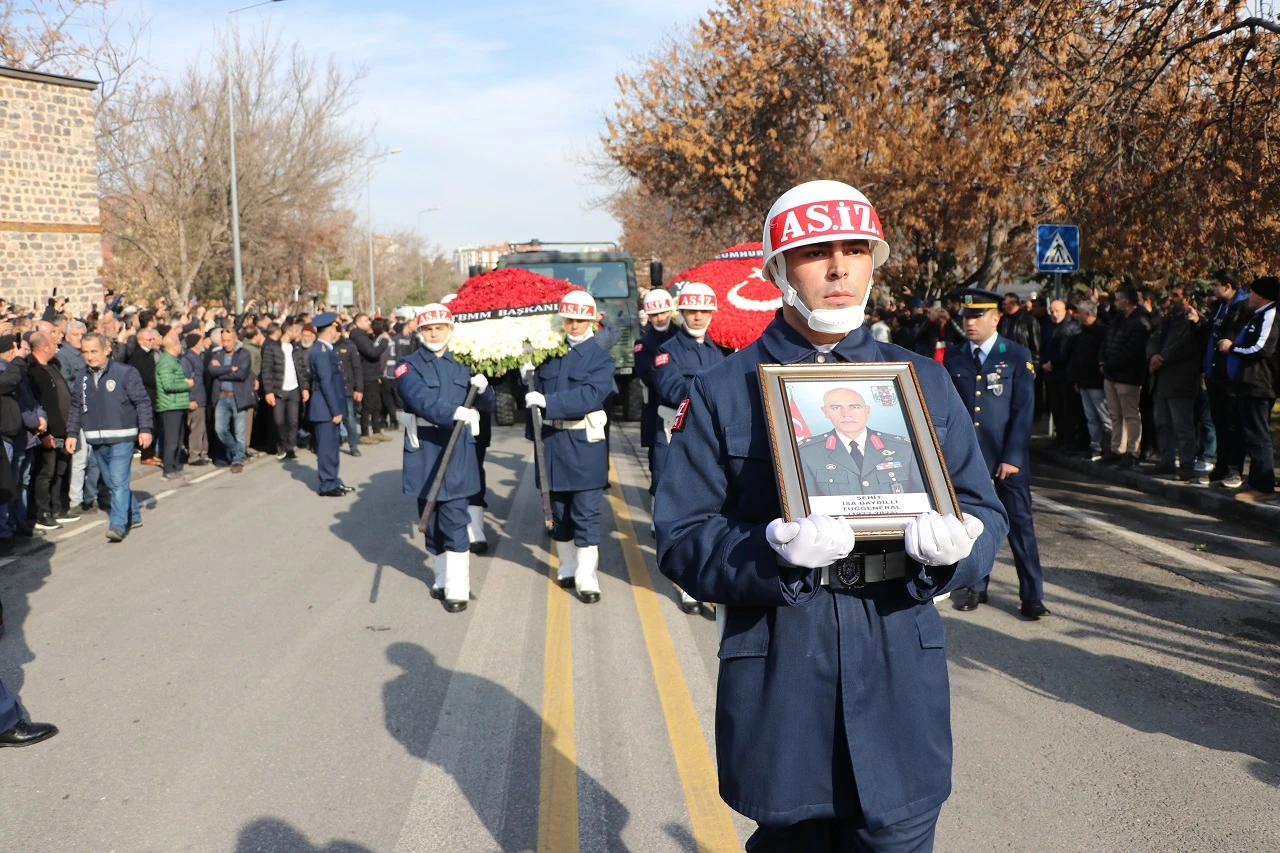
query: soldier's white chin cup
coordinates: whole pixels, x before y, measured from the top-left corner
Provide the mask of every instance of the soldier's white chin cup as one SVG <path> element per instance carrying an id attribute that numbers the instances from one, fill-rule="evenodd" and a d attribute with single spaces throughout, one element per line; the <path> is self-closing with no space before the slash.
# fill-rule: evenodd
<path id="1" fill-rule="evenodd" d="M 868 279 L 860 305 L 839 309 L 810 309 L 799 296 L 798 292 L 786 280 L 784 270 L 778 269 L 775 273 L 777 283 L 782 290 L 784 303 L 795 308 L 805 320 L 810 329 L 823 334 L 847 334 L 861 327 L 864 323 L 866 306 L 869 300 L 872 281 Z"/>
<path id="2" fill-rule="evenodd" d="M 444 341 L 437 343 L 426 341 L 424 336 L 423 342 L 428 350 L 434 353 L 438 353 L 444 350 L 448 344 L 449 338 L 446 338 Z"/>
<path id="3" fill-rule="evenodd" d="M 566 337 L 570 344 L 573 346 L 580 344 L 593 337 L 594 332 L 590 330 L 582 335 L 578 336 L 570 335 L 566 333 Z"/>

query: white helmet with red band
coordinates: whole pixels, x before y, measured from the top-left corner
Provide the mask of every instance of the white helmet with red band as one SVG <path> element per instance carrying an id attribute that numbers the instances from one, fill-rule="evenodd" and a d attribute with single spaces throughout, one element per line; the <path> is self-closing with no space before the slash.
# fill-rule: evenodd
<path id="1" fill-rule="evenodd" d="M 888 258 L 890 250 L 876 211 L 864 194 L 852 186 L 837 181 L 819 180 L 798 185 L 782 195 L 769 210 L 764 226 L 764 275 L 782 289 L 784 302 L 796 308 L 814 330 L 826 333 L 843 334 L 861 326 L 870 292 L 870 281 L 866 285 L 862 304 L 846 308 L 812 310 L 804 304 L 786 278 L 786 265 L 782 254 L 785 250 L 813 244 L 843 240 L 865 240 L 870 245 L 873 269 L 879 268 Z"/>
<path id="2" fill-rule="evenodd" d="M 715 292 L 709 285 L 698 282 L 689 282 L 683 285 L 679 293 L 677 305 L 680 310 L 693 310 L 714 311 L 718 310 L 717 298 Z"/>
<path id="3" fill-rule="evenodd" d="M 574 290 L 564 295 L 560 301 L 558 314 L 563 318 L 596 320 L 598 315 L 595 302 L 591 295 L 584 290 Z"/>
<path id="4" fill-rule="evenodd" d="M 424 307 L 415 318 L 415 324 L 420 327 L 432 324 L 454 324 L 453 316 L 450 310 L 442 303 L 433 303 Z"/>
<path id="5" fill-rule="evenodd" d="M 647 314 L 656 314 L 669 312 L 673 310 L 673 303 L 670 294 L 664 289 L 657 288 L 650 291 L 645 297 L 643 303 L 643 311 Z"/>

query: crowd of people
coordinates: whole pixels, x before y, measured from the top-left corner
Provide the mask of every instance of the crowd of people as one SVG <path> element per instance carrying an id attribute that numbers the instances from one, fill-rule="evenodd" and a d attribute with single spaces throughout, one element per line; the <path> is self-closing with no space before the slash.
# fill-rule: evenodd
<path id="1" fill-rule="evenodd" d="M 1245 285 L 1237 271 L 1224 269 L 1214 272 L 1209 292 L 1199 297 L 1187 285 L 1173 285 L 1161 296 L 1149 287 L 1123 284 L 1111 292 L 1093 290 L 1063 299 L 1023 299 L 1011 292 L 1003 295 L 999 333 L 1031 350 L 1036 369 L 1036 413 L 1051 415 L 1056 444 L 1065 451 L 1081 454 L 1095 463 L 1172 477 L 1187 483 L 1235 491 L 1238 501 L 1275 501 L 1274 452 L 1270 428 L 1271 410 L 1280 387 L 1280 367 L 1277 363 L 1276 277 L 1265 276 Z M 966 341 L 954 295 L 932 309 L 909 297 L 901 301 L 885 297 L 878 306 L 870 306 L 866 317 L 876 339 L 941 359 L 941 353 Z"/>
<path id="2" fill-rule="evenodd" d="M 318 337 L 310 314 L 249 302 L 244 313 L 195 304 L 173 310 L 162 297 L 149 306 L 128 305 L 120 295 L 108 294 L 104 308 L 76 318 L 61 299 L 50 298 L 42 311 L 0 301 L 0 431 L 6 451 L 0 459 L 0 491 L 11 497 L 0 505 L 0 555 L 13 548 L 16 538 L 42 535 L 100 511 L 108 514 L 107 540 L 118 542 L 143 521 L 129 485 L 133 461 L 160 468 L 165 481 L 188 479 L 188 466 L 216 465 L 240 474 L 247 459 L 268 452 L 285 461 L 314 443 L 306 414 L 312 390 L 308 354 Z M 334 345 L 344 385 L 346 408 L 340 429 L 351 455 L 360 456 L 360 443 L 385 441 L 401 407 L 392 377 L 396 360 L 417 347 L 413 317 L 387 319 L 358 314 L 342 321 L 342 335 Z"/>

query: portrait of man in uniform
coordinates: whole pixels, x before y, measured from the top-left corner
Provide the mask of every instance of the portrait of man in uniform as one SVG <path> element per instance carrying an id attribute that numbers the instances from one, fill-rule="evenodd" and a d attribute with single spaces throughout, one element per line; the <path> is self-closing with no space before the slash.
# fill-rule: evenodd
<path id="1" fill-rule="evenodd" d="M 779 416 L 775 422 L 775 450 L 784 468 L 793 472 L 794 486 L 785 488 L 788 502 L 801 514 L 817 512 L 853 521 L 868 531 L 897 527 L 900 519 L 931 510 L 944 512 L 951 502 L 939 450 L 925 419 L 911 414 L 920 403 L 914 398 L 915 385 L 907 368 L 879 369 L 863 365 L 813 366 L 806 370 L 792 367 L 777 385 Z"/>

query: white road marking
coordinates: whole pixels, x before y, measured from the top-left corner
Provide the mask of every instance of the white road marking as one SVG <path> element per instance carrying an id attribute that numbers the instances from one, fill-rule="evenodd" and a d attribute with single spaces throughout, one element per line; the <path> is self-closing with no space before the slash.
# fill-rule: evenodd
<path id="1" fill-rule="evenodd" d="M 1090 512 L 1069 506 L 1035 493 L 1033 500 L 1035 505 L 1047 511 L 1068 516 L 1100 530 L 1170 559 L 1187 568 L 1211 574 L 1221 582 L 1221 588 L 1236 596 L 1261 598 L 1280 605 L 1280 587 L 1268 582 L 1254 578 L 1153 538 L 1118 526 L 1102 519 Z"/>
<path id="2" fill-rule="evenodd" d="M 107 519 L 97 519 L 99 520 L 90 521 L 83 524 L 78 524 L 76 528 L 70 532 L 58 537 L 54 542 L 61 542 L 79 535 L 87 531 L 107 523 Z"/>
<path id="3" fill-rule="evenodd" d="M 213 477 L 221 474 L 228 469 L 215 468 L 215 469 L 197 477 L 189 481 L 189 485 L 193 485 L 205 481 Z"/>

